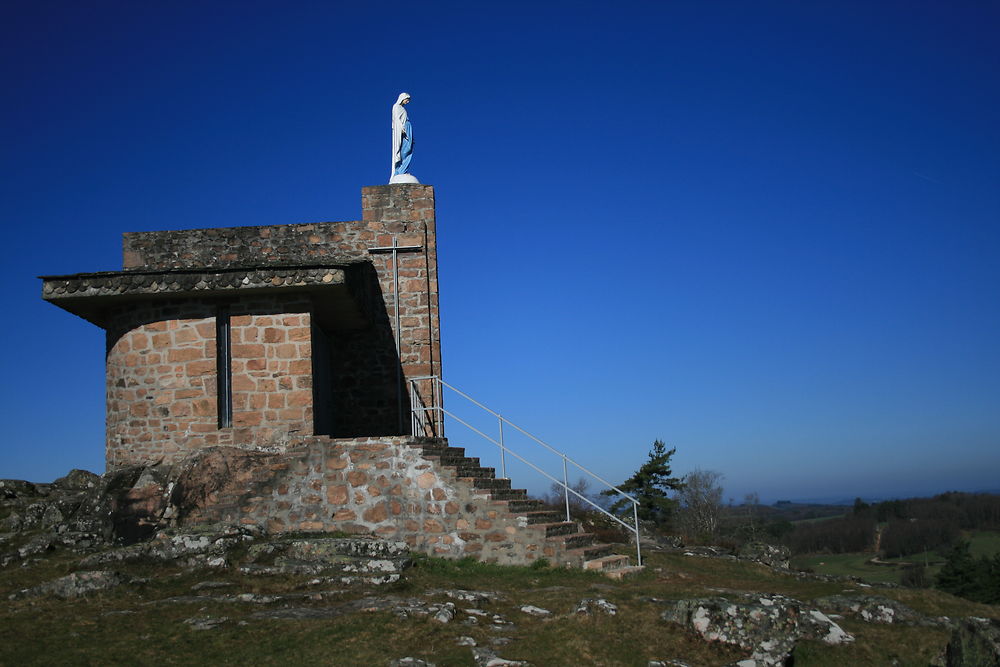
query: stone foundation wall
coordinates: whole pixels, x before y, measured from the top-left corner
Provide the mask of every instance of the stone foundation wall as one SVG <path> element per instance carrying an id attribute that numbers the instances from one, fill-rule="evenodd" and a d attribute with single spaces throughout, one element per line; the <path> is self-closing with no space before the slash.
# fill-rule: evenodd
<path id="1" fill-rule="evenodd" d="M 313 434 L 310 302 L 260 296 L 231 301 L 228 305 L 231 327 L 233 426 L 219 429 L 217 389 L 216 303 L 196 300 L 167 300 L 134 307 L 120 307 L 111 314 L 106 353 L 107 427 L 106 457 L 108 467 L 169 461 L 204 447 L 223 445 L 258 447 L 284 447 L 290 438 Z"/>
<path id="2" fill-rule="evenodd" d="M 509 564 L 525 564 L 543 556 L 555 561 L 560 556 L 545 541 L 545 529 L 508 512 L 505 502 L 491 500 L 485 493 L 474 490 L 469 482 L 457 478 L 452 470 L 427 457 L 405 437 L 338 439 L 316 437 L 301 440 L 282 454 L 267 455 L 222 449 L 205 453 L 208 458 L 200 464 L 207 469 L 245 469 L 249 471 L 236 483 L 213 489 L 192 488 L 190 482 L 179 481 L 177 493 L 213 499 L 186 517 L 185 522 L 237 523 L 256 525 L 270 532 L 305 531 L 340 531 L 375 534 L 387 538 L 404 540 L 413 550 L 444 557 L 474 556 L 481 560 Z M 254 458 L 252 465 L 241 465 L 240 460 L 248 455 Z"/>

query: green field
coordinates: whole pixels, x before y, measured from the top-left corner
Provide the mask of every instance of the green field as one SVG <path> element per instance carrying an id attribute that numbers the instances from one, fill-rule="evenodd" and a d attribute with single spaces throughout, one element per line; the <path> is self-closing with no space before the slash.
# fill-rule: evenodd
<path id="1" fill-rule="evenodd" d="M 970 538 L 970 550 L 973 556 L 978 557 L 984 556 L 991 557 L 1000 553 L 1000 532 L 992 531 L 975 531 Z"/>
<path id="2" fill-rule="evenodd" d="M 810 570 L 820 574 L 825 574 L 845 576 L 855 576 L 867 581 L 877 582 L 900 583 L 901 568 L 897 567 L 872 565 L 868 562 L 873 556 L 869 553 L 849 553 L 847 554 L 824 554 L 799 557 L 792 559 L 791 564 L 793 568 Z"/>
<path id="3" fill-rule="evenodd" d="M 857 576 L 869 582 L 899 583 L 903 568 L 884 565 L 876 565 L 869 562 L 874 555 L 870 553 L 849 553 L 847 554 L 813 554 L 793 558 L 791 564 L 794 568 L 810 570 L 822 574 Z M 974 531 L 963 538 L 969 540 L 971 553 L 977 557 L 983 556 L 990 557 L 1000 552 L 1000 532 L 992 531 Z M 947 548 L 940 551 L 934 550 L 886 560 L 886 562 L 902 565 L 909 564 L 928 564 L 927 573 L 932 578 L 937 575 L 945 559 Z"/>

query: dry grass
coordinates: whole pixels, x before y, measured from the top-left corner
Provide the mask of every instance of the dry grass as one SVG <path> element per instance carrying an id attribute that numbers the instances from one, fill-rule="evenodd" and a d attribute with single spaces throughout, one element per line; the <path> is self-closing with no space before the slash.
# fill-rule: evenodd
<path id="1" fill-rule="evenodd" d="M 338 598 L 300 604 L 323 607 L 375 593 L 444 602 L 427 591 L 441 588 L 502 591 L 506 599 L 478 605 L 515 623 L 499 633 L 484 625 L 441 624 L 424 617 L 398 618 L 389 612 L 359 612 L 324 620 L 257 620 L 249 617 L 254 611 L 279 605 L 202 601 L 178 603 L 155 602 L 172 596 L 192 595 L 191 586 L 205 580 L 229 581 L 235 585 L 212 594 L 269 593 L 310 590 L 306 577 L 247 577 L 236 572 L 186 571 L 160 565 L 130 565 L 117 568 L 150 581 L 71 601 L 44 599 L 5 601 L 9 593 L 71 572 L 76 560 L 61 554 L 26 568 L 14 566 L 0 571 L 0 665 L 62 664 L 295 664 L 384 665 L 392 658 L 417 656 L 441 665 L 473 665 L 471 649 L 454 645 L 456 637 L 467 634 L 486 647 L 499 634 L 514 641 L 495 650 L 505 658 L 527 660 L 536 665 L 645 665 L 650 659 L 682 659 L 693 665 L 723 665 L 738 659 L 742 653 L 729 647 L 704 642 L 679 627 L 660 621 L 663 604 L 649 600 L 718 595 L 725 591 L 777 592 L 804 600 L 849 590 L 891 596 L 927 614 L 1000 616 L 1000 608 L 974 604 L 934 590 L 867 589 L 851 584 L 799 580 L 749 563 L 669 554 L 649 554 L 647 571 L 632 579 L 617 583 L 592 573 L 559 569 L 506 568 L 469 561 L 447 561 L 419 558 L 402 583 L 376 589 L 351 589 Z M 946 630 L 870 625 L 845 619 L 844 626 L 858 638 L 852 646 L 832 647 L 816 642 L 802 642 L 796 652 L 797 665 L 843 665 L 926 664 L 948 641 Z M 618 616 L 569 616 L 580 599 L 603 597 L 620 606 Z M 183 620 L 197 616 L 225 616 L 230 620 L 213 630 L 195 631 Z M 525 603 L 552 610 L 556 618 L 542 621 L 519 611 Z M 475 605 L 457 602 L 459 609 Z"/>

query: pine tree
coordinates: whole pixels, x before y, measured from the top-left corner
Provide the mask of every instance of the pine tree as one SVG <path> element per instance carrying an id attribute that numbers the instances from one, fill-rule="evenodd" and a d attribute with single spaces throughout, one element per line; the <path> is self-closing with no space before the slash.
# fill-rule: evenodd
<path id="1" fill-rule="evenodd" d="M 617 486 L 638 501 L 638 517 L 641 522 L 649 522 L 660 528 L 668 523 L 677 501 L 668 496 L 668 492 L 678 490 L 682 484 L 680 479 L 671 476 L 670 460 L 677 448 L 666 450 L 665 444 L 657 438 L 654 442 L 647 461 L 628 480 Z M 611 512 L 626 519 L 633 519 L 633 503 L 610 489 L 602 492 L 602 495 L 618 498 L 608 507 Z"/>
<path id="2" fill-rule="evenodd" d="M 936 579 L 936 586 L 940 589 L 955 595 L 969 599 L 976 594 L 978 587 L 978 571 L 977 563 L 971 554 L 969 541 L 962 541 L 955 545 L 947 555 L 945 564 L 940 571 Z"/>

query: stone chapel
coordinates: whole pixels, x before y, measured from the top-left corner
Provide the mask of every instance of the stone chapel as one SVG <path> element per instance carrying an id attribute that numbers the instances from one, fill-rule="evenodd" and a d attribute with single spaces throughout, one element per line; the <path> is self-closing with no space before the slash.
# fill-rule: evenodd
<path id="1" fill-rule="evenodd" d="M 346 531 L 405 541 L 412 549 L 444 557 L 472 556 L 497 563 L 526 564 L 543 557 L 556 564 L 626 573 L 629 557 L 615 554 L 563 514 L 546 508 L 443 437 L 443 407 L 433 379 L 442 376 L 434 188 L 419 184 L 392 184 L 362 188 L 362 218 L 354 221 L 124 233 L 122 271 L 43 276 L 42 298 L 106 330 L 106 460 L 109 471 L 156 470 L 149 487 L 134 488 L 123 497 L 148 512 L 150 527 L 204 523 L 252 526 L 265 532 Z M 148 476 L 136 473 L 137 486 Z"/>

